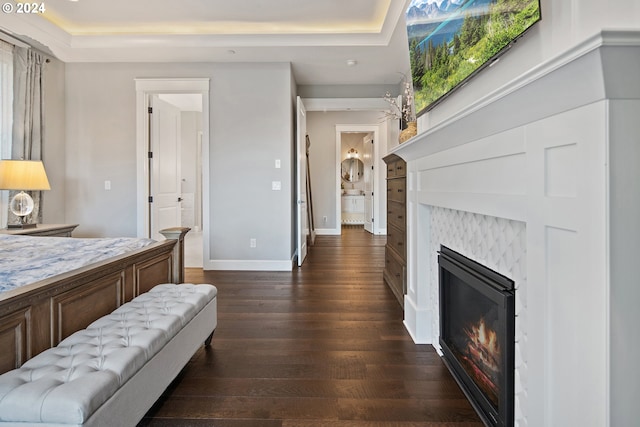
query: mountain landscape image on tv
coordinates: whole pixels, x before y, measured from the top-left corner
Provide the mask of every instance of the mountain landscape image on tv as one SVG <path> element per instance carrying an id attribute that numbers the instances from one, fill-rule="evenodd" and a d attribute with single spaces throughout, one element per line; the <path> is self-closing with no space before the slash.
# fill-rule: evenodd
<path id="1" fill-rule="evenodd" d="M 415 106 L 415 110 L 419 115 L 433 108 L 452 91 L 460 86 L 484 67 L 490 64 L 530 27 L 541 19 L 539 0 L 412 0 L 406 12 L 406 18 Z"/>

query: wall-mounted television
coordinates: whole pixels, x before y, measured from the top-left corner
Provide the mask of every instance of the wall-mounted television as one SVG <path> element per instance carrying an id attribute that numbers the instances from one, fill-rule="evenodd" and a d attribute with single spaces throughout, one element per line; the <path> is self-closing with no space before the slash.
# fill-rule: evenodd
<path id="1" fill-rule="evenodd" d="M 433 108 L 456 89 L 460 87 L 479 71 L 493 62 L 530 28 L 541 19 L 540 0 L 411 0 L 406 16 L 415 107 L 418 116 Z"/>

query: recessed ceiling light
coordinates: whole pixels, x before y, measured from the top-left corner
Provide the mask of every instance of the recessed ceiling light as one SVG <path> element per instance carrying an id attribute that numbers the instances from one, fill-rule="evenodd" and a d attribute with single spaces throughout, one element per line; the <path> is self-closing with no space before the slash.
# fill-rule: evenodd
<path id="1" fill-rule="evenodd" d="M 350 60 L 346 60 L 348 61 L 346 62 L 348 66 L 353 66 L 357 65 L 357 60 L 351 59 Z"/>

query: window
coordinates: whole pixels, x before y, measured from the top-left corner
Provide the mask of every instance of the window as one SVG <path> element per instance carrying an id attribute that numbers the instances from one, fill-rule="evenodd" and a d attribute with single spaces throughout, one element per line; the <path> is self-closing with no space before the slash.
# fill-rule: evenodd
<path id="1" fill-rule="evenodd" d="M 0 159 L 11 159 L 11 154 L 13 108 L 13 45 L 0 40 Z M 4 227 L 7 222 L 8 191 L 0 191 L 0 227 Z"/>
<path id="2" fill-rule="evenodd" d="M 13 101 L 13 45 L 0 40 L 0 158 L 7 159 L 11 157 L 12 123 L 13 111 L 12 107 Z"/>

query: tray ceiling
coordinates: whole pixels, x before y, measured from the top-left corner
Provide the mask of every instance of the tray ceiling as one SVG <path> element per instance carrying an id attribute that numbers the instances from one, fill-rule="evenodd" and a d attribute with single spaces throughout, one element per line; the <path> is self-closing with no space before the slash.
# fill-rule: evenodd
<path id="1" fill-rule="evenodd" d="M 291 62 L 297 84 L 397 84 L 409 67 L 404 16 L 407 0 L 116 0 L 46 0 L 44 14 L 4 14 L 0 29 L 18 38 L 32 43 L 66 62 Z"/>

